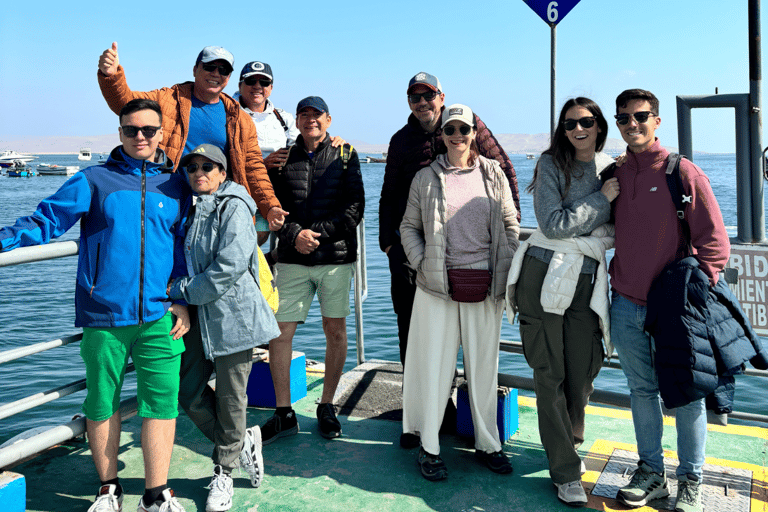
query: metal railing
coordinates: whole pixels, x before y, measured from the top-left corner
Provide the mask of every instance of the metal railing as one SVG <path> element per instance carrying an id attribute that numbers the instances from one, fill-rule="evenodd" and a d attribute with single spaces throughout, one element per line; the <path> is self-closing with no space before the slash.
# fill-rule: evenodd
<path id="1" fill-rule="evenodd" d="M 85 418 L 80 417 L 36 435 L 0 449 L 0 469 L 8 466 L 63 442 L 83 434 L 86 427 Z M 355 266 L 355 276 L 354 299 L 358 362 L 364 362 L 363 320 L 362 303 L 367 299 L 368 293 L 366 248 L 365 241 L 365 226 L 363 218 L 357 228 L 358 246 L 358 256 Z M 77 255 L 79 248 L 79 241 L 66 241 L 37 246 L 18 248 L 12 251 L 0 253 L 0 267 L 37 262 Z M 7 418 L 85 389 L 87 381 L 83 378 L 78 380 L 4 404 L 0 404 L 0 421 Z M 82 333 L 50 341 L 41 342 L 0 352 L 0 364 L 8 362 L 81 341 Z M 135 415 L 137 405 L 135 396 L 121 402 L 121 417 L 123 421 Z M 134 366 L 131 362 L 126 369 L 126 373 L 134 371 Z"/>

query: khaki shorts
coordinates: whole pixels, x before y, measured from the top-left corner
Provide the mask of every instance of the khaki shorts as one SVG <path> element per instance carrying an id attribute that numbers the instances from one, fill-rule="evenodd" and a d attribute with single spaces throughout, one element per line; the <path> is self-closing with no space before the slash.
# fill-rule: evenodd
<path id="1" fill-rule="evenodd" d="M 279 306 L 276 315 L 277 322 L 293 322 L 304 323 L 316 291 L 322 316 L 328 318 L 344 318 L 350 314 L 350 301 L 349 297 L 354 271 L 354 263 L 335 265 L 329 265 L 307 266 L 295 264 L 277 263 L 277 287 L 279 291 Z"/>

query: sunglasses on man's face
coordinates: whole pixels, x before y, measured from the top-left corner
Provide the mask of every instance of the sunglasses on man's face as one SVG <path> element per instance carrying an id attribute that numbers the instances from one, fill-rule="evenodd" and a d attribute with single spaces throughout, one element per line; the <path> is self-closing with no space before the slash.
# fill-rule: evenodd
<path id="1" fill-rule="evenodd" d="M 218 70 L 219 74 L 223 76 L 229 76 L 232 71 L 229 67 L 225 65 L 221 65 L 210 63 L 203 63 L 202 68 L 207 72 L 211 73 Z"/>
<path id="2" fill-rule="evenodd" d="M 578 124 L 586 129 L 590 128 L 594 125 L 596 121 L 594 116 L 589 116 L 578 119 L 564 119 L 563 125 L 566 131 L 570 131 L 575 129 Z"/>
<path id="3" fill-rule="evenodd" d="M 185 169 L 188 175 L 194 174 L 198 169 L 202 169 L 204 173 L 209 173 L 214 170 L 218 168 L 217 164 L 209 162 L 205 162 L 202 165 L 195 163 L 187 165 Z"/>
<path id="4" fill-rule="evenodd" d="M 140 130 L 145 138 L 149 139 L 153 138 L 161 127 L 150 126 L 136 127 L 138 126 L 124 125 L 126 126 L 121 126 L 121 128 L 123 135 L 129 138 L 133 138 L 137 136 Z"/>
<path id="5" fill-rule="evenodd" d="M 431 101 L 435 99 L 437 95 L 437 91 L 429 91 L 422 93 L 416 93 L 408 94 L 408 99 L 410 103 L 416 104 L 420 102 L 422 97 L 427 102 Z"/>
<path id="6" fill-rule="evenodd" d="M 242 81 L 248 86 L 253 86 L 258 83 L 264 88 L 268 87 L 272 85 L 272 80 L 265 78 L 247 77 Z"/>
<path id="7" fill-rule="evenodd" d="M 642 124 L 648 121 L 649 117 L 656 117 L 655 113 L 648 111 L 640 111 L 632 114 L 624 113 L 615 115 L 614 117 L 619 125 L 625 125 L 629 123 L 630 116 L 634 117 L 634 118 L 638 124 Z"/>
<path id="8" fill-rule="evenodd" d="M 443 128 L 443 133 L 449 136 L 453 136 L 456 130 L 456 127 L 452 125 L 448 125 Z M 465 136 L 469 134 L 472 128 L 468 125 L 464 124 L 457 128 L 461 134 Z"/>

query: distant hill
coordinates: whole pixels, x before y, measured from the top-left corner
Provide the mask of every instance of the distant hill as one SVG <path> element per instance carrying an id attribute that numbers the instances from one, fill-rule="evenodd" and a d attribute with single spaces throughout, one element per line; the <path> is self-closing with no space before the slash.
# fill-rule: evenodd
<path id="1" fill-rule="evenodd" d="M 81 147 L 89 147 L 95 153 L 107 153 L 120 144 L 118 134 L 87 136 L 45 137 L 10 140 L 0 140 L 0 150 L 9 149 L 24 153 L 41 154 L 54 154 L 77 153 Z M 528 153 L 539 154 L 547 148 L 549 143 L 549 134 L 545 133 L 538 134 L 494 134 L 507 153 L 514 154 L 524 154 Z M 388 144 L 373 144 L 357 140 L 350 140 L 351 144 L 361 153 L 379 154 L 387 151 Z M 611 154 L 618 154 L 625 150 L 626 144 L 620 139 L 608 138 L 604 150 Z M 677 151 L 676 147 L 667 147 L 672 151 Z"/>

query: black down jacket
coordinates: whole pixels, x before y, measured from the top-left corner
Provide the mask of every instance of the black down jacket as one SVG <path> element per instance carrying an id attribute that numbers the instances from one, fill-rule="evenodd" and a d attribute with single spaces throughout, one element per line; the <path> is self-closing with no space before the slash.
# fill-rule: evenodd
<path id="1" fill-rule="evenodd" d="M 289 212 L 283 227 L 278 231 L 278 262 L 309 266 L 348 263 L 355 261 L 357 256 L 356 228 L 363 216 L 365 199 L 358 155 L 353 149 L 345 168 L 341 155 L 341 148 L 333 148 L 330 143 L 330 138 L 327 134 L 325 140 L 319 145 L 312 158 L 307 153 L 301 135 L 291 148 L 285 166 L 269 172 L 274 189 L 283 209 Z M 299 233 L 303 228 L 321 233 L 319 247 L 309 254 L 301 254 L 296 250 L 295 241 Z"/>
<path id="2" fill-rule="evenodd" d="M 720 414 L 731 412 L 735 379 L 734 375 L 742 372 L 744 363 L 748 361 L 757 369 L 768 369 L 768 353 L 751 326 L 738 301 L 722 278 L 715 286 L 710 286 L 709 278 L 700 268 L 696 257 L 687 257 L 669 264 L 654 281 L 648 295 L 645 328 L 654 338 L 656 347 L 655 362 L 660 393 L 666 408 L 676 408 L 707 396 L 707 407 Z"/>

